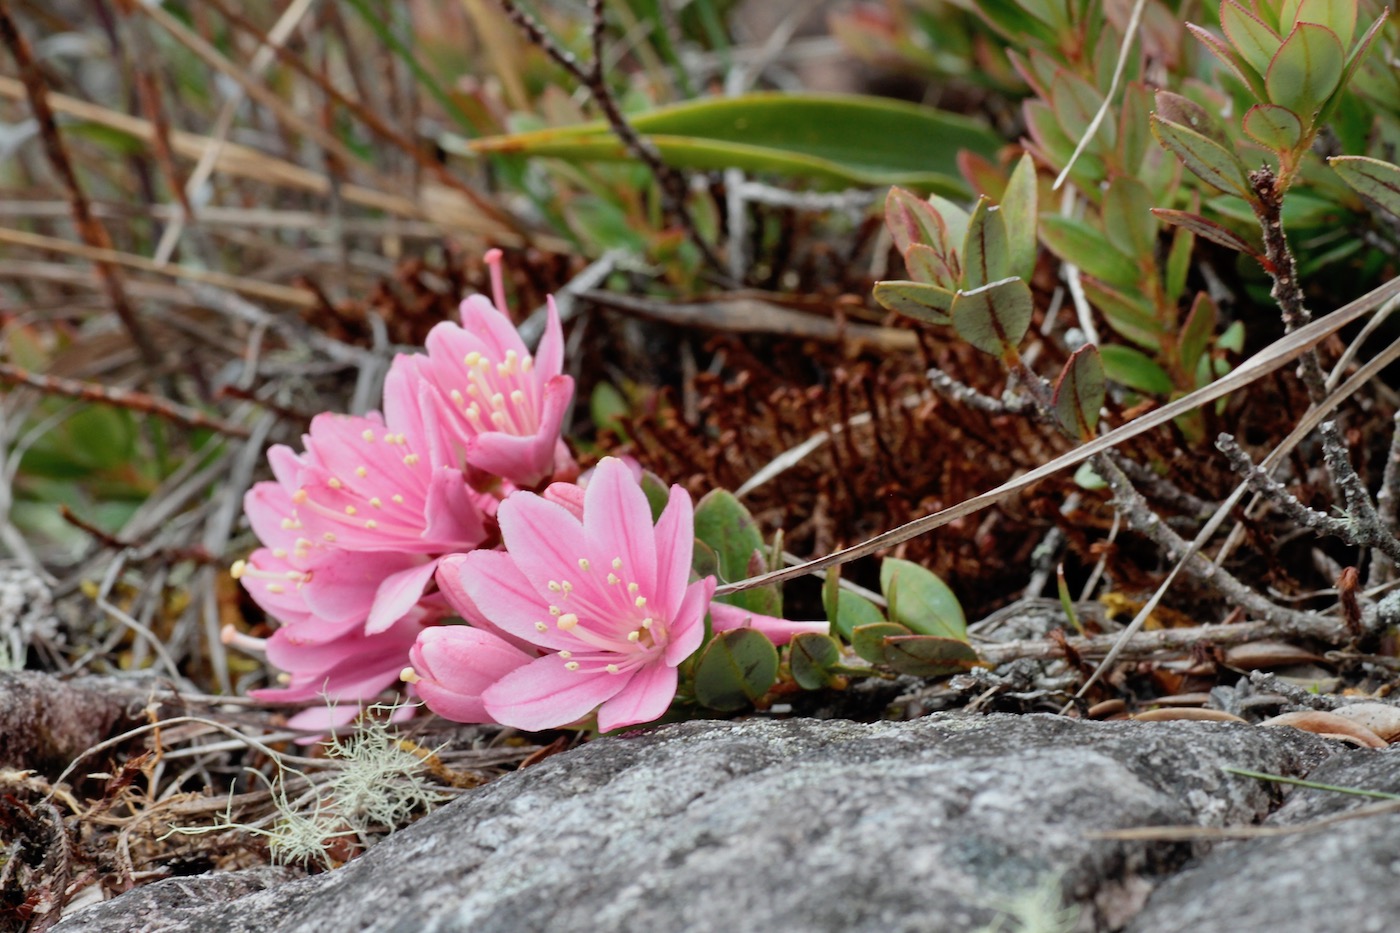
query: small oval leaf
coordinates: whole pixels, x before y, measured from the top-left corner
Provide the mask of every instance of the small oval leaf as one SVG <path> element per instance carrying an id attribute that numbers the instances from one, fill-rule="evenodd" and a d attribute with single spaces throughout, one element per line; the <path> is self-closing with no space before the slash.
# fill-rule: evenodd
<path id="1" fill-rule="evenodd" d="M 949 313 L 955 296 L 953 292 L 935 285 L 916 282 L 895 280 L 876 283 L 873 294 L 877 302 L 889 310 L 932 324 L 950 324 L 951 320 Z"/>
<path id="2" fill-rule="evenodd" d="M 1076 351 L 1067 362 L 1054 386 L 1053 403 L 1058 420 L 1072 434 L 1084 441 L 1092 439 L 1095 435 L 1101 409 L 1104 404 L 1106 389 L 1104 368 L 1096 347 L 1090 343 Z"/>
<path id="3" fill-rule="evenodd" d="M 1377 159 L 1357 156 L 1340 156 L 1329 159 L 1329 163 L 1348 185 L 1363 195 L 1369 198 L 1394 215 L 1400 216 L 1400 167 Z"/>
<path id="4" fill-rule="evenodd" d="M 765 694 L 776 680 L 779 660 L 777 650 L 768 638 L 754 629 L 741 628 L 724 632 L 714 637 L 701 655 L 694 669 L 694 684 L 696 701 L 711 709 L 728 712 L 744 708 Z"/>
<path id="5" fill-rule="evenodd" d="M 913 634 L 905 626 L 891 622 L 877 622 L 856 627 L 852 632 L 851 641 L 852 647 L 861 658 L 872 664 L 885 664 L 885 655 L 884 646 L 886 638 L 906 636 Z"/>
<path id="6" fill-rule="evenodd" d="M 885 637 L 884 642 L 884 664 L 902 674 L 921 677 L 941 677 L 965 672 L 983 663 L 975 650 L 967 642 L 957 639 L 923 635 Z"/>
<path id="7" fill-rule="evenodd" d="M 1020 278 L 1009 278 L 955 295 L 950 311 L 952 323 L 959 336 L 984 352 L 1003 358 L 1014 352 L 1027 332 L 1033 313 L 1033 300 L 1028 286 Z"/>
<path id="8" fill-rule="evenodd" d="M 1243 130 L 1247 136 L 1267 149 L 1280 153 L 1293 151 L 1302 141 L 1304 130 L 1302 122 L 1294 112 L 1283 107 L 1270 104 L 1256 104 L 1244 115 Z"/>
<path id="9" fill-rule="evenodd" d="M 831 636 L 808 632 L 795 635 L 789 645 L 788 656 L 789 668 L 795 682 L 805 690 L 815 690 L 831 685 L 840 677 L 831 670 L 841 662 L 841 652 L 839 644 Z"/>
<path id="10" fill-rule="evenodd" d="M 1007 278 L 1010 274 L 1010 260 L 1008 238 L 1004 219 L 1000 210 L 984 197 L 979 199 L 971 216 L 961 256 L 963 272 L 962 290 L 971 290 Z"/>
<path id="11" fill-rule="evenodd" d="M 887 558 L 882 562 L 880 573 L 882 591 L 889 602 L 891 620 L 908 627 L 914 633 L 966 640 L 966 619 L 961 605 L 949 587 L 936 575 L 922 566 L 903 559 Z"/>
<path id="12" fill-rule="evenodd" d="M 1249 200 L 1255 199 L 1244 167 L 1235 154 L 1216 142 L 1197 132 L 1154 115 L 1152 119 L 1153 132 L 1160 144 L 1178 157 L 1189 170 L 1214 187 Z"/>
<path id="13" fill-rule="evenodd" d="M 1271 102 L 1302 116 L 1304 122 L 1311 124 L 1313 117 L 1337 88 L 1346 65 L 1347 55 L 1336 34 L 1325 26 L 1303 22 L 1296 25 L 1274 57 L 1265 77 L 1266 88 Z"/>
<path id="14" fill-rule="evenodd" d="M 1118 345 L 1106 345 L 1101 348 L 1102 361 L 1107 378 L 1134 390 L 1151 395 L 1165 395 L 1170 393 L 1174 387 L 1170 377 L 1162 367 L 1142 352 L 1132 348 Z"/>

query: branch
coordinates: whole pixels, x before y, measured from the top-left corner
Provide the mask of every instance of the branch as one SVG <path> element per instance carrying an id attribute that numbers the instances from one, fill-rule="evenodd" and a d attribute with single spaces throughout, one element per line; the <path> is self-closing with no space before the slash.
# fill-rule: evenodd
<path id="1" fill-rule="evenodd" d="M 105 386 L 100 384 L 34 373 L 0 362 L 0 384 L 25 385 L 45 393 L 112 405 L 118 407 L 158 416 L 192 428 L 210 430 L 234 437 L 248 437 L 251 432 L 245 427 L 210 416 L 200 411 L 151 394 Z"/>
<path id="2" fill-rule="evenodd" d="M 661 189 L 664 209 L 679 222 L 708 265 L 717 271 L 723 268 L 718 258 L 700 233 L 687 204 L 688 185 L 684 174 L 663 162 L 659 152 L 650 140 L 640 135 L 627 120 L 607 83 L 604 73 L 604 0 L 590 0 L 591 17 L 590 36 L 592 60 L 586 70 L 574 54 L 561 47 L 534 17 L 519 7 L 514 0 L 499 0 L 505 14 L 537 47 L 588 91 L 601 110 L 613 131 L 629 152 L 649 169 Z"/>

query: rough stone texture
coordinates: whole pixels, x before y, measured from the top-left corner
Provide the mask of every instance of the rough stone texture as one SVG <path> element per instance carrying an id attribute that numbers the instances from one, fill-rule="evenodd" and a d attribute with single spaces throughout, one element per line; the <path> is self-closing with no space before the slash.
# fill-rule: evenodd
<path id="1" fill-rule="evenodd" d="M 1085 838 L 1088 831 L 1158 824 L 1221 825 L 1253 822 L 1269 811 L 1277 793 L 1262 782 L 1226 775 L 1226 764 L 1291 775 L 1309 771 L 1338 747 L 1301 732 L 1209 723 L 1085 723 L 1044 716 L 944 716 L 905 723 L 863 724 L 804 720 L 682 724 L 640 736 L 601 740 L 489 784 L 387 840 L 341 870 L 257 891 L 217 907 L 156 908 L 169 881 L 74 914 L 55 929 L 63 931 L 372 931 L 686 930 L 697 931 L 975 930 L 993 921 L 1008 901 L 1058 878 L 1066 901 L 1083 905 L 1081 929 L 1113 929 L 1132 918 L 1154 886 L 1206 847 L 1183 843 L 1118 842 Z"/>
<path id="2" fill-rule="evenodd" d="M 1331 930 L 1370 933 L 1396 929 L 1400 912 L 1400 812 L 1368 815 L 1316 831 L 1220 844 L 1189 869 L 1162 885 L 1130 928 L 1135 933 L 1205 933 L 1248 930 Z M 1308 775 L 1309 780 L 1341 787 L 1400 793 L 1400 747 L 1382 751 L 1354 752 L 1332 758 Z M 1382 801 L 1326 791 L 1294 787 L 1284 805 L 1263 824 L 1277 827 L 1298 826 L 1344 812 L 1377 807 Z"/>
<path id="3" fill-rule="evenodd" d="M 53 675 L 30 671 L 0 671 L 0 768 L 34 770 L 49 778 L 55 778 L 71 761 L 86 750 L 120 732 L 147 721 L 143 713 L 147 698 L 142 696 L 137 686 L 101 677 L 60 678 Z"/>

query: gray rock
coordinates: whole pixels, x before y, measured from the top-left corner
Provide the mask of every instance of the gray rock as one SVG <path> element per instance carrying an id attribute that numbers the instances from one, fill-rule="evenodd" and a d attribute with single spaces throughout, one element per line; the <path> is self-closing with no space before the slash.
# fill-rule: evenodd
<path id="1" fill-rule="evenodd" d="M 866 724 L 804 720 L 680 724 L 642 735 L 599 740 L 474 791 L 401 832 L 337 871 L 270 887 L 212 908 L 184 906 L 168 915 L 151 906 L 168 881 L 73 914 L 55 929 L 62 931 L 371 931 L 722 931 L 977 930 L 1037 890 L 1080 909 L 1078 929 L 1119 929 L 1137 913 L 1153 888 L 1206 848 L 1201 844 L 1111 841 L 1086 837 L 1092 831 L 1162 824 L 1217 826 L 1255 822 L 1277 801 L 1272 786 L 1222 772 L 1229 765 L 1295 776 L 1312 770 L 1339 747 L 1302 732 L 1213 723 L 1083 723 L 1051 716 L 942 716 L 909 722 Z"/>
<path id="2" fill-rule="evenodd" d="M 1363 809 L 1379 811 L 1312 831 L 1220 844 L 1193 866 L 1162 885 L 1130 928 L 1135 933 L 1206 933 L 1248 930 L 1345 930 L 1351 933 L 1375 933 L 1396 927 L 1400 903 L 1400 804 L 1322 790 L 1293 788 L 1284 806 L 1265 822 L 1265 827 L 1296 827 Z M 1400 750 L 1393 746 L 1383 751 L 1349 753 L 1328 760 L 1309 774 L 1308 780 L 1340 787 L 1400 793 Z"/>

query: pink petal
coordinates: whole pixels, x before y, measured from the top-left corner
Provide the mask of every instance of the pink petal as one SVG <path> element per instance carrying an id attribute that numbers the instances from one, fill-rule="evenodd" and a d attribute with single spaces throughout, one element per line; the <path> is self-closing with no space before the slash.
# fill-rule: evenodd
<path id="1" fill-rule="evenodd" d="M 630 677 L 624 674 L 588 673 L 566 670 L 566 661 L 555 655 L 548 655 L 517 669 L 489 688 L 483 695 L 487 712 L 498 722 L 526 731 L 540 731 L 568 725 L 587 716 L 602 703 L 612 698 L 627 686 Z"/>
<path id="2" fill-rule="evenodd" d="M 493 722 L 486 710 L 480 695 L 494 683 L 513 670 L 530 662 L 533 656 L 517 649 L 489 633 L 465 626 L 445 626 L 423 630 L 410 654 L 410 663 L 421 679 L 415 685 L 419 694 L 434 712 L 453 721 L 468 723 Z"/>
<path id="3" fill-rule="evenodd" d="M 562 372 L 564 344 L 561 324 L 554 297 L 550 294 L 547 298 L 547 322 L 535 356 L 535 372 L 545 379 L 558 375 Z"/>
<path id="4" fill-rule="evenodd" d="M 608 457 L 599 462 L 585 490 L 584 531 L 592 552 L 602 559 L 622 558 L 623 565 L 617 574 L 624 579 L 637 583 L 643 596 L 654 597 L 656 593 L 656 574 L 658 558 L 656 533 L 652 524 L 650 507 L 641 488 L 625 464 L 616 458 Z"/>
<path id="5" fill-rule="evenodd" d="M 402 618 L 416 605 L 428 583 L 432 579 L 437 567 L 437 561 L 433 560 L 424 564 L 394 573 L 385 578 L 376 591 L 365 625 L 366 634 L 373 635 L 385 631 Z"/>
<path id="6" fill-rule="evenodd" d="M 539 434 L 520 436 L 494 431 L 477 434 L 464 445 L 464 459 L 472 466 L 482 471 L 502 477 L 523 488 L 535 487 L 552 473 L 554 447 L 557 437 L 557 428 L 554 436 Z"/>
<path id="7" fill-rule="evenodd" d="M 613 698 L 602 704 L 598 712 L 598 724 L 600 731 L 606 732 L 632 725 L 651 722 L 661 717 L 666 711 L 675 697 L 678 683 L 678 673 L 676 668 L 657 663 L 637 670 L 624 689 Z"/>
<path id="8" fill-rule="evenodd" d="M 434 471 L 427 493 L 426 512 L 427 526 L 423 533 L 423 540 L 431 545 L 430 550 L 437 552 L 470 550 L 485 538 L 483 516 L 471 489 L 466 483 L 460 471 L 452 467 L 443 466 Z"/>
<path id="9" fill-rule="evenodd" d="M 533 494 L 521 492 L 511 495 L 498 509 L 498 520 L 504 541 L 518 568 L 536 589 L 537 594 L 544 594 L 549 582 L 573 579 L 582 573 L 578 560 L 590 553 L 582 525 L 567 509 Z M 545 605 L 549 601 L 540 595 L 536 598 Z"/>
<path id="10" fill-rule="evenodd" d="M 688 586 L 680 606 L 671 618 L 671 629 L 665 653 L 666 665 L 677 666 L 698 649 L 704 638 L 704 619 L 706 612 L 712 605 L 711 600 L 716 583 L 714 576 L 707 577 Z"/>
<path id="11" fill-rule="evenodd" d="M 810 633 L 829 634 L 830 627 L 828 622 L 820 621 L 809 622 L 793 621 L 755 613 L 743 608 L 720 602 L 713 602 L 710 607 L 713 632 L 717 633 L 739 628 L 752 628 L 762 633 L 777 646 L 785 645 L 797 634 Z"/>
<path id="12" fill-rule="evenodd" d="M 289 446 L 278 444 L 269 448 L 267 455 L 268 462 L 273 472 L 276 481 L 290 493 L 295 490 L 297 473 L 302 465 L 302 459 Z"/>
<path id="13" fill-rule="evenodd" d="M 478 341 L 483 348 L 484 355 L 496 361 L 503 360 L 507 351 L 514 350 L 522 360 L 528 352 L 517 330 L 503 310 L 496 309 L 488 299 L 480 295 L 472 295 L 461 303 L 462 328 Z"/>
<path id="14" fill-rule="evenodd" d="M 309 567 L 313 580 L 303 586 L 302 591 L 308 609 L 319 617 L 330 622 L 363 621 L 371 611 L 379 588 L 386 578 L 418 564 L 423 559 L 416 555 L 387 552 L 355 552 L 327 549 L 318 554 Z"/>
<path id="15" fill-rule="evenodd" d="M 678 609 L 685 595 L 685 590 L 690 577 L 693 557 L 694 537 L 693 505 L 689 495 L 679 485 L 672 485 L 668 502 L 657 522 L 654 533 L 657 551 L 655 599 L 665 612 L 672 613 Z"/>
<path id="16" fill-rule="evenodd" d="M 584 493 L 583 488 L 574 483 L 560 482 L 550 483 L 542 494 L 545 499 L 558 504 L 565 508 L 580 521 L 582 521 Z"/>
<path id="17" fill-rule="evenodd" d="M 517 560 L 507 553 L 495 551 L 477 551 L 467 555 L 458 565 L 461 569 L 458 580 L 470 601 L 484 618 L 509 635 L 519 638 L 531 644 L 553 649 L 570 649 L 578 647 L 574 639 L 548 624 L 547 602 L 540 596 L 540 591 L 519 569 Z M 535 624 L 541 622 L 547 623 L 543 632 Z"/>

